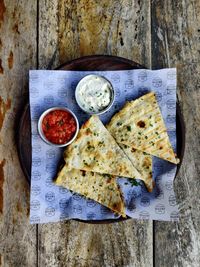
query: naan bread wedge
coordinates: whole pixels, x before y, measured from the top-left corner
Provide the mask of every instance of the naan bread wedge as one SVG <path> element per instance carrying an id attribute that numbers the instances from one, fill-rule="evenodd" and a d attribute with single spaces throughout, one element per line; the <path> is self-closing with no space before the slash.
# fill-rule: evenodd
<path id="1" fill-rule="evenodd" d="M 59 173 L 55 181 L 55 185 L 61 186 L 80 194 L 88 198 L 92 199 L 105 206 L 112 210 L 112 211 L 117 213 L 123 217 L 126 217 L 124 204 L 123 200 L 122 193 L 116 182 L 115 176 L 101 174 L 92 172 L 88 172 L 80 170 L 72 169 L 70 172 L 66 166 L 64 166 Z"/>
<path id="2" fill-rule="evenodd" d="M 162 116 L 156 99 L 155 93 L 151 92 L 131 102 L 127 102 L 123 108 L 116 114 L 112 118 L 107 128 L 112 135 L 116 139 L 117 143 L 122 143 L 126 145 L 142 151 L 154 156 L 158 157 L 176 164 L 179 162 L 172 148 Z"/>
<path id="3" fill-rule="evenodd" d="M 146 153 L 136 149 L 123 144 L 119 144 L 119 145 L 123 150 L 130 160 L 141 174 L 142 176 L 141 180 L 143 181 L 146 187 L 149 192 L 152 192 L 154 187 L 154 183 L 152 175 L 152 156 Z"/>
<path id="4" fill-rule="evenodd" d="M 100 173 L 126 177 L 131 178 L 136 178 L 141 179 L 141 175 L 133 165 L 126 155 L 118 145 L 115 140 L 108 131 L 98 117 L 94 115 L 82 126 L 77 137 L 75 141 L 67 147 L 64 153 L 64 157 L 68 170 L 72 169 L 76 169 L 96 172 Z"/>

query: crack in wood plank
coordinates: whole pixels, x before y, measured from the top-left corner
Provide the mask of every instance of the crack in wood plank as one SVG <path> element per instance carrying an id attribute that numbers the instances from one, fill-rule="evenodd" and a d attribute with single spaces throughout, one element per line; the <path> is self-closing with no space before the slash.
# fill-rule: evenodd
<path id="1" fill-rule="evenodd" d="M 4 158 L 0 163 L 0 211 L 1 215 L 3 212 L 3 193 L 4 177 L 4 166 L 6 162 L 6 161 Z"/>

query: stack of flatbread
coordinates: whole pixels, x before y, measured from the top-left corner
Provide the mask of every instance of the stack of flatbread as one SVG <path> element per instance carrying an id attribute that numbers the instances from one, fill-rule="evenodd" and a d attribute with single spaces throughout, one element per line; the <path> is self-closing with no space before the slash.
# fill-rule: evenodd
<path id="1" fill-rule="evenodd" d="M 75 141 L 67 147 L 64 153 L 65 165 L 58 174 L 55 180 L 56 184 L 62 186 L 96 201 L 109 208 L 113 211 L 125 217 L 125 207 L 121 191 L 116 182 L 116 177 L 126 177 L 132 179 L 139 179 L 144 182 L 149 192 L 153 190 L 154 183 L 152 177 L 152 156 L 156 156 L 176 164 L 179 162 L 171 146 L 165 125 L 154 93 L 150 93 L 133 101 L 126 103 L 122 110 L 115 114 L 106 128 L 97 116 L 92 116 L 81 128 Z"/>

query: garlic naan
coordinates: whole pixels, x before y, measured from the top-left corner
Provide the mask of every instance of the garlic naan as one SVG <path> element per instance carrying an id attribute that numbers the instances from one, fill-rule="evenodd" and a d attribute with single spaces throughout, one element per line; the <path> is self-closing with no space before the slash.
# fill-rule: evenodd
<path id="1" fill-rule="evenodd" d="M 108 131 L 98 117 L 94 115 L 82 126 L 77 137 L 75 141 L 67 147 L 64 153 L 64 157 L 68 170 L 72 169 L 76 169 L 101 173 L 132 178 L 136 178 L 141 179 L 141 175 L 133 165 L 121 148 L 118 145 L 115 140 Z"/>
<path id="2" fill-rule="evenodd" d="M 154 187 L 154 183 L 152 173 L 152 156 L 146 153 L 136 149 L 123 144 L 119 144 L 120 146 L 123 150 L 130 160 L 141 174 L 141 179 L 144 183 L 146 187 L 149 192 L 153 192 L 152 191 Z"/>
<path id="3" fill-rule="evenodd" d="M 172 148 L 162 116 L 156 99 L 155 93 L 151 92 L 131 102 L 127 102 L 123 108 L 116 114 L 112 118 L 110 122 L 107 127 L 109 131 L 114 137 L 119 144 L 122 143 L 126 145 L 158 157 L 176 164 L 179 162 Z"/>
<path id="4" fill-rule="evenodd" d="M 69 172 L 66 164 L 58 174 L 56 180 L 54 181 L 56 185 L 61 186 L 80 194 L 88 198 L 92 199 L 105 206 L 124 217 L 126 217 L 124 204 L 122 194 L 120 189 L 117 184 L 114 176 L 86 171 L 79 170 L 73 169 Z"/>

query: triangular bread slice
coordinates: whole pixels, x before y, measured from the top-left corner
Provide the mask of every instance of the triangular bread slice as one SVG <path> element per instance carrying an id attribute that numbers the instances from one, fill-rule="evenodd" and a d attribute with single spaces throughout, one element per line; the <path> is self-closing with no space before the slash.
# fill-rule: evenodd
<path id="1" fill-rule="evenodd" d="M 119 145 L 123 150 L 133 164 L 141 174 L 141 179 L 144 183 L 146 187 L 149 192 L 152 192 L 154 187 L 154 183 L 152 173 L 152 156 L 146 153 L 136 149 L 123 144 L 119 144 Z"/>
<path id="2" fill-rule="evenodd" d="M 118 143 L 122 143 L 129 146 L 171 162 L 175 164 L 179 162 L 172 148 L 162 116 L 156 99 L 155 93 L 151 92 L 131 102 L 127 102 L 123 108 L 116 114 L 112 118 L 110 122 L 107 127 L 109 131 L 114 137 Z"/>
<path id="3" fill-rule="evenodd" d="M 56 185 L 61 186 L 80 194 L 86 197 L 94 200 L 103 205 L 122 216 L 122 217 L 126 217 L 124 204 L 122 194 L 120 189 L 116 182 L 115 176 L 100 174 L 98 173 L 82 171 L 82 170 L 73 169 L 69 172 L 67 166 L 64 166 L 58 174 L 56 179 L 54 181 Z"/>
<path id="4" fill-rule="evenodd" d="M 75 141 L 67 147 L 64 153 L 64 158 L 67 166 L 69 170 L 74 168 L 75 169 L 90 171 L 124 177 L 141 179 L 141 175 L 132 164 L 126 155 L 118 145 L 115 140 L 108 131 L 98 117 L 94 115 L 82 126 L 77 137 Z"/>

